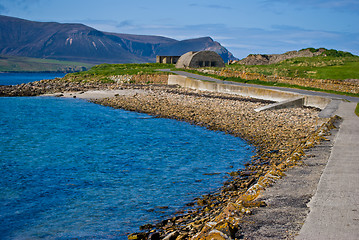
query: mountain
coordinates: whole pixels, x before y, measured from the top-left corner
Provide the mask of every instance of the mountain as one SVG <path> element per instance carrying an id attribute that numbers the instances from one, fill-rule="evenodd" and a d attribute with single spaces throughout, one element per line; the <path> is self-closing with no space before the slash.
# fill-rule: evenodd
<path id="1" fill-rule="evenodd" d="M 211 38 L 207 37 L 179 41 L 174 39 L 158 36 L 137 35 L 103 32 L 82 24 L 65 24 L 53 22 L 37 22 L 11 17 L 0 15 L 0 54 L 4 55 L 63 60 L 70 61 L 83 62 L 95 64 L 104 63 L 132 63 L 155 62 L 156 55 L 170 55 L 179 56 L 189 51 L 212 50 L 220 54 L 224 61 L 236 59 L 229 51 Z"/>

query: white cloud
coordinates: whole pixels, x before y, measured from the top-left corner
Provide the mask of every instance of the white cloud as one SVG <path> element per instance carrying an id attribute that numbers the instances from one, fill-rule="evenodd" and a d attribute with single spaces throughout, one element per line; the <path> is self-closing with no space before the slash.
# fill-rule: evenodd
<path id="1" fill-rule="evenodd" d="M 226 10 L 230 10 L 232 9 L 231 7 L 217 4 L 203 4 L 193 3 L 188 5 L 191 7 L 205 8 L 218 9 Z"/>
<path id="2" fill-rule="evenodd" d="M 313 8 L 313 7 L 318 8 L 327 9 L 342 10 L 359 13 L 357 12 L 359 9 L 359 1 L 355 0 L 262 0 L 263 3 L 267 6 L 269 6 L 275 4 L 279 4 L 292 5 L 302 9 Z"/>

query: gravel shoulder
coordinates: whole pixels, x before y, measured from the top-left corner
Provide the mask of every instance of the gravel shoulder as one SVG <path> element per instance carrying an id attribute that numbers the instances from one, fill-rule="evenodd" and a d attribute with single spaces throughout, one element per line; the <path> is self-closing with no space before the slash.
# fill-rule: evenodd
<path id="1" fill-rule="evenodd" d="M 294 239 L 299 232 L 303 225 L 310 210 L 307 205 L 315 193 L 321 176 L 328 161 L 338 129 L 331 129 L 331 135 L 326 137 L 329 141 L 323 141 L 317 146 L 305 151 L 306 156 L 301 164 L 285 171 L 286 176 L 279 180 L 269 188 L 262 192 L 258 200 L 265 202 L 267 206 L 263 208 L 258 208 L 254 210 L 252 215 L 247 215 L 242 219 L 241 230 L 243 239 Z M 341 122 L 337 121 L 334 125 L 339 126 Z"/>

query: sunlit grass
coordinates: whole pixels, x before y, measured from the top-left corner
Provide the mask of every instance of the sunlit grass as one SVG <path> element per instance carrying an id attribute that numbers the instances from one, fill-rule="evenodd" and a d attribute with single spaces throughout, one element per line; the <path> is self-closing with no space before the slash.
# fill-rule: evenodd
<path id="1" fill-rule="evenodd" d="M 125 75 L 148 74 L 159 74 L 159 73 L 163 74 L 165 73 L 156 71 L 156 69 L 165 68 L 170 68 L 174 66 L 171 64 L 149 63 L 145 63 L 143 64 L 105 64 L 97 65 L 88 70 L 89 71 L 79 72 L 71 75 L 78 76 L 90 75 L 97 76 L 102 76 Z"/>
<path id="2" fill-rule="evenodd" d="M 313 78 L 314 79 L 333 79 L 337 80 L 350 79 L 359 79 L 359 57 L 357 56 L 338 57 L 326 56 L 318 56 L 314 57 L 304 57 L 289 59 L 275 64 L 267 65 L 248 65 L 234 64 L 227 67 L 229 69 L 262 74 L 265 75 L 288 77 Z"/>
<path id="3" fill-rule="evenodd" d="M 163 68 L 170 68 L 174 66 L 171 64 L 149 63 L 144 63 L 140 64 L 103 64 L 97 65 L 93 67 L 87 71 L 79 72 L 66 75 L 65 79 L 70 79 L 77 82 L 82 81 L 95 81 L 105 83 L 110 83 L 115 82 L 109 77 L 113 76 L 124 75 L 133 75 L 156 74 L 169 74 L 165 72 L 157 71 L 155 70 Z"/>

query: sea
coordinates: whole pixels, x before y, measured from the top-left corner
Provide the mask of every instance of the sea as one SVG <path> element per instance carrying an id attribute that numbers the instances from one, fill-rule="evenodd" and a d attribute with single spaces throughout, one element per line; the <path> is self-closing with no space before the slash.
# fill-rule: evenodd
<path id="1" fill-rule="evenodd" d="M 127 239 L 127 234 L 138 231 L 142 224 L 155 223 L 173 216 L 175 212 L 188 209 L 186 205 L 202 195 L 212 193 L 219 189 L 229 177 L 228 173 L 241 168 L 254 154 L 255 148 L 243 140 L 221 132 L 210 131 L 205 128 L 174 120 L 158 118 L 145 114 L 106 107 L 79 99 L 71 99 L 48 97 L 0 97 L 0 239 Z M 10 85 L 64 76 L 53 74 L 44 74 L 0 73 L 0 85 Z"/>

